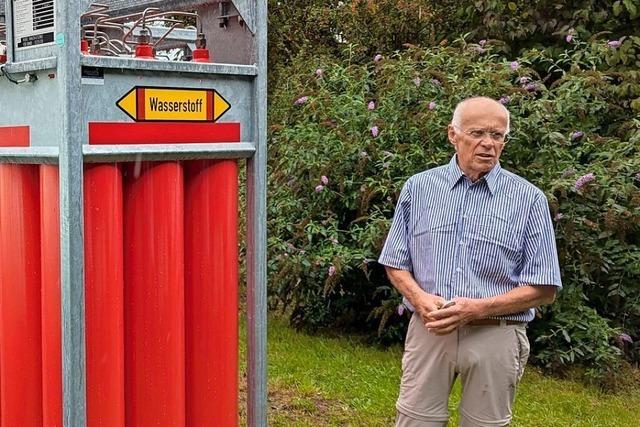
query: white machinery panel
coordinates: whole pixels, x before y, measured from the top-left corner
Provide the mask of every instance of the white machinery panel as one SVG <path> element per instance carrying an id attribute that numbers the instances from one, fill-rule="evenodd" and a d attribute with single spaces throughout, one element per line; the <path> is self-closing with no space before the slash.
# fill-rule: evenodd
<path id="1" fill-rule="evenodd" d="M 49 45 L 54 43 L 56 26 L 55 17 L 55 0 L 13 0 L 14 29 L 14 45 L 16 49 L 23 49 L 35 46 Z"/>

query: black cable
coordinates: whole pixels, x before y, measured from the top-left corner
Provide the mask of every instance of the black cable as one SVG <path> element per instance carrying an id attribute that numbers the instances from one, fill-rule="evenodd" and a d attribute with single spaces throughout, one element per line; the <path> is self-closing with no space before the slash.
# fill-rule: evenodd
<path id="1" fill-rule="evenodd" d="M 5 67 L 5 65 L 1 65 L 3 66 L 0 66 L 0 72 L 11 82 L 17 85 L 19 84 L 18 80 L 14 79 L 10 74 L 6 72 Z"/>
<path id="2" fill-rule="evenodd" d="M 17 85 L 23 83 L 32 83 L 38 80 L 37 75 L 32 73 L 29 73 L 25 74 L 25 78 L 21 80 L 17 80 L 6 71 L 5 68 L 6 64 L 5 64 L 1 66 L 0 67 L 0 72 L 11 82 Z"/>

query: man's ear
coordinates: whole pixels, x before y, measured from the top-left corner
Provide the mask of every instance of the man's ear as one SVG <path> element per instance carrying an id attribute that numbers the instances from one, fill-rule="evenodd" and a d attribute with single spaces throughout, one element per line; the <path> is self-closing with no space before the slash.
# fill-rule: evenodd
<path id="1" fill-rule="evenodd" d="M 452 124 L 449 124 L 448 127 L 448 138 L 450 143 L 455 146 L 456 144 L 456 139 L 457 135 L 455 129 Z"/>

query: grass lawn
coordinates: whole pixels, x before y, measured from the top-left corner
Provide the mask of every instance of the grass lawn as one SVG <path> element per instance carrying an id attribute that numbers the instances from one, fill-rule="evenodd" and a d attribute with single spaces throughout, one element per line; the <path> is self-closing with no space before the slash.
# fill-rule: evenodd
<path id="1" fill-rule="evenodd" d="M 333 338 L 313 336 L 298 332 L 287 326 L 285 321 L 271 317 L 269 321 L 269 426 L 393 426 L 395 411 L 394 406 L 399 383 L 401 351 L 400 347 L 383 350 L 364 345 L 357 338 L 341 337 Z M 571 426 L 640 426 L 640 385 L 635 391 L 622 395 L 603 394 L 580 383 L 544 376 L 529 366 L 519 387 L 512 427 Z M 454 414 L 459 400 L 459 385 L 456 385 L 450 404 L 450 412 Z M 457 425 L 457 416 L 450 425 Z"/>

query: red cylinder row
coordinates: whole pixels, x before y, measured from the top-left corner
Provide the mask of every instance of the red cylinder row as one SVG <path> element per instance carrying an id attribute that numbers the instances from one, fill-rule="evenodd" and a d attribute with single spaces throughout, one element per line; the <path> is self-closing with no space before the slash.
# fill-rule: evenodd
<path id="1" fill-rule="evenodd" d="M 85 276 L 87 383 L 88 426 L 237 426 L 238 401 L 237 320 L 237 166 L 235 161 L 207 161 L 95 165 L 85 167 Z M 0 426 L 62 426 L 58 169 L 50 166 L 0 165 L 0 362 Z"/>

